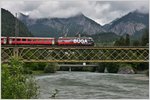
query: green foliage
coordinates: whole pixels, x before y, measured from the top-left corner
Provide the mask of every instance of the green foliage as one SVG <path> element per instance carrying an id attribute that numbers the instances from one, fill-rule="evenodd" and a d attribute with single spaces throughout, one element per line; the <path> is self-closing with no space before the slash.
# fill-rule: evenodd
<path id="1" fill-rule="evenodd" d="M 32 70 L 38 70 L 38 63 L 25 63 L 24 67 L 27 68 L 31 69 Z"/>
<path id="2" fill-rule="evenodd" d="M 138 40 L 134 40 L 133 42 L 133 46 L 140 46 L 140 42 Z"/>
<path id="3" fill-rule="evenodd" d="M 97 69 L 98 72 L 104 72 L 105 68 L 107 68 L 107 71 L 110 73 L 117 73 L 119 68 L 119 65 L 117 63 L 113 63 L 109 62 L 110 63 L 106 63 L 102 62 L 104 63 L 99 63 L 99 65 Z"/>
<path id="4" fill-rule="evenodd" d="M 83 67 L 82 70 L 84 71 L 93 72 L 93 67 L 87 66 L 89 67 Z"/>
<path id="5" fill-rule="evenodd" d="M 120 39 L 115 41 L 114 46 L 125 46 L 125 40 L 123 36 L 121 37 L 120 38 Z"/>
<path id="6" fill-rule="evenodd" d="M 58 64 L 56 63 L 48 63 L 44 69 L 44 72 L 47 73 L 55 73 L 59 68 Z"/>
<path id="7" fill-rule="evenodd" d="M 46 65 L 46 63 L 38 62 L 40 63 L 26 63 L 24 64 L 24 68 L 27 69 L 36 71 L 37 70 L 44 70 L 44 69 Z"/>
<path id="8" fill-rule="evenodd" d="M 36 82 L 33 77 L 29 76 L 28 75 L 24 73 L 23 64 L 23 63 L 20 59 L 16 57 L 12 57 L 9 64 L 2 64 L 2 78 L 1 82 L 2 81 L 1 85 L 2 89 L 1 88 L 2 98 L 5 99 L 25 99 L 36 98 L 37 96 L 38 90 L 38 86 L 37 88 Z"/>
<path id="9" fill-rule="evenodd" d="M 115 63 L 106 63 L 106 66 L 109 73 L 117 73 L 119 69 L 119 64 Z"/>
<path id="10" fill-rule="evenodd" d="M 130 38 L 129 34 L 126 34 L 125 44 L 126 46 L 130 46 Z"/>
<path id="11" fill-rule="evenodd" d="M 146 46 L 149 42 L 149 30 L 147 28 L 142 36 L 141 40 L 141 44 L 142 46 Z"/>
<path id="12" fill-rule="evenodd" d="M 58 88 L 57 90 L 56 88 L 55 91 L 51 96 L 52 97 L 49 97 L 54 99 L 59 92 Z"/>
<path id="13" fill-rule="evenodd" d="M 147 62 L 143 63 L 141 63 L 137 64 L 137 65 L 136 69 L 138 70 L 142 70 L 141 71 L 149 69 L 149 63 Z"/>
<path id="14" fill-rule="evenodd" d="M 39 62 L 38 65 L 38 70 L 44 70 L 45 67 L 47 63 Z"/>
<path id="15" fill-rule="evenodd" d="M 108 63 L 99 63 L 99 67 L 98 65 L 97 70 L 99 72 L 104 72 L 105 68 L 107 64 Z"/>
<path id="16" fill-rule="evenodd" d="M 122 35 L 122 37 L 119 38 L 121 39 L 116 40 L 114 44 L 114 46 L 130 46 L 130 38 L 129 34 L 126 34 L 126 35 L 125 39 Z"/>
<path id="17" fill-rule="evenodd" d="M 43 62 L 35 63 L 37 62 L 33 63 L 34 62 L 30 63 L 25 63 L 24 65 L 24 69 L 25 67 L 26 71 L 31 71 L 31 70 L 35 71 L 40 70 L 44 70 L 45 67 L 47 63 L 41 63 Z"/>
<path id="18" fill-rule="evenodd" d="M 33 73 L 31 69 L 27 67 L 24 67 L 24 73 L 27 74 L 32 74 Z"/>

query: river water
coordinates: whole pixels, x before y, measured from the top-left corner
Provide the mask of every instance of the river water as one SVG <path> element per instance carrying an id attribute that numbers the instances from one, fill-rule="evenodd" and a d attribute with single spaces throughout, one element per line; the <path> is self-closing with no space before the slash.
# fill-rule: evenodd
<path id="1" fill-rule="evenodd" d="M 130 98 L 139 99 L 148 99 L 149 97 L 149 82 L 148 77 L 142 74 L 116 74 L 104 73 L 84 72 L 74 72 L 60 71 L 54 74 L 50 74 L 38 76 L 36 76 L 37 82 L 37 83 L 40 87 L 40 91 L 39 98 L 42 99 L 48 99 L 56 92 L 55 89 L 59 90 L 58 91 L 58 92 L 55 96 L 56 99 L 132 99 Z"/>

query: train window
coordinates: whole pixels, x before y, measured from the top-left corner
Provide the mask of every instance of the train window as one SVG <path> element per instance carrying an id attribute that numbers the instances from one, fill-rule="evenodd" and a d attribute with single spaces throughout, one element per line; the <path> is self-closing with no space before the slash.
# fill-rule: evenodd
<path id="1" fill-rule="evenodd" d="M 17 41 L 20 41 L 20 39 L 17 39 Z"/>
<path id="2" fill-rule="evenodd" d="M 26 41 L 26 39 L 22 39 L 22 41 Z"/>

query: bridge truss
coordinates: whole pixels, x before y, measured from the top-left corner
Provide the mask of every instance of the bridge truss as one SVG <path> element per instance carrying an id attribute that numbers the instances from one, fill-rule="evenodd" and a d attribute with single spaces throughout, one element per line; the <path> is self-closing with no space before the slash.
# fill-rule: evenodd
<path id="1" fill-rule="evenodd" d="M 9 60 L 12 56 L 16 56 L 21 57 L 21 59 L 25 62 L 148 62 L 149 60 L 149 48 L 147 47 L 1 47 L 1 58 L 2 62 L 9 62 Z"/>

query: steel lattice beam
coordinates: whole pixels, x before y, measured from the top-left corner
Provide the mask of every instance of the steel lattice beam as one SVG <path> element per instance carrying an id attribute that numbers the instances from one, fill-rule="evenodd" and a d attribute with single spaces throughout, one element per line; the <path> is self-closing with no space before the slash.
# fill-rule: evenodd
<path id="1" fill-rule="evenodd" d="M 13 56 L 17 56 L 21 57 L 24 62 L 148 62 L 149 60 L 149 49 L 145 47 L 136 47 L 132 48 L 128 47 L 119 47 L 115 48 L 111 47 L 85 47 L 87 48 L 79 47 L 2 47 L 1 50 L 2 54 L 1 55 L 2 62 L 8 62 L 10 57 Z"/>

